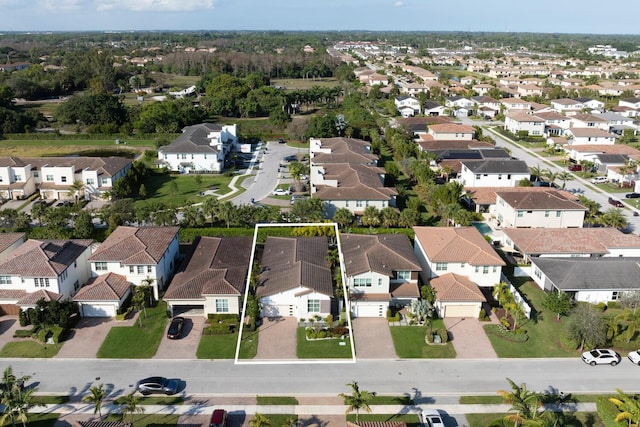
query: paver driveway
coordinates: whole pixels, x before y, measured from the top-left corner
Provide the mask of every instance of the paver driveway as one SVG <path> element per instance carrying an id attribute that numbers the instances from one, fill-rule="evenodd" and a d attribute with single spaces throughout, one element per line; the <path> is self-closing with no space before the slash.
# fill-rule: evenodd
<path id="1" fill-rule="evenodd" d="M 387 319 L 376 317 L 374 318 L 360 317 L 352 320 L 353 332 L 355 342 L 356 356 L 357 359 L 393 359 L 397 358 Z"/>
<path id="2" fill-rule="evenodd" d="M 185 317 L 185 322 L 181 339 L 168 339 L 166 336 L 166 330 L 158 349 L 153 359 L 195 359 L 198 346 L 202 333 L 205 322 L 204 316 L 195 316 L 193 317 Z M 168 322 L 166 329 L 168 329 L 170 322 Z"/>
<path id="3" fill-rule="evenodd" d="M 0 324 L 0 349 L 4 347 L 8 342 L 12 341 L 15 330 L 20 328 L 18 318 L 18 316 L 12 315 L 6 315 L 1 317 Z"/>
<path id="4" fill-rule="evenodd" d="M 59 352 L 55 357 L 58 358 L 95 358 L 99 349 L 110 330 L 114 326 L 130 326 L 135 323 L 136 316 L 125 321 L 117 321 L 113 318 L 109 318 L 87 317 L 81 318 L 76 327 L 72 331 Z"/>
<path id="5" fill-rule="evenodd" d="M 456 358 L 463 359 L 474 359 L 497 358 L 497 355 L 484 331 L 483 326 L 487 322 L 481 322 L 475 318 L 445 318 L 444 323 L 452 338 L 452 343 L 457 354 Z"/>
<path id="6" fill-rule="evenodd" d="M 256 359 L 270 359 L 289 360 L 297 358 L 297 341 L 296 332 L 298 323 L 296 318 L 292 317 L 278 317 L 276 318 L 269 318 L 263 319 L 263 322 L 259 329 L 259 338 Z"/>

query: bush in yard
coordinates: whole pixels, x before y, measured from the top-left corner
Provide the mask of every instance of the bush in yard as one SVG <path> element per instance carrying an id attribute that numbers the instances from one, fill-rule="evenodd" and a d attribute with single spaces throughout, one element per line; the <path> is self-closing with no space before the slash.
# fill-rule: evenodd
<path id="1" fill-rule="evenodd" d="M 479 313 L 478 319 L 481 321 L 485 321 L 485 322 L 490 320 L 490 318 L 485 309 L 481 309 Z"/>
<path id="2" fill-rule="evenodd" d="M 559 339 L 560 339 L 560 343 L 562 347 L 567 349 L 576 350 L 578 349 L 580 343 L 578 342 L 566 333 L 561 333 Z"/>
<path id="3" fill-rule="evenodd" d="M 332 330 L 333 337 L 334 336 L 338 336 L 338 337 L 346 335 L 349 333 L 349 329 L 345 327 L 334 327 Z"/>
<path id="4" fill-rule="evenodd" d="M 599 396 L 596 401 L 596 406 L 598 415 L 606 427 L 617 427 L 621 424 L 615 422 L 615 418 L 620 412 L 614 403 L 613 403 L 605 396 Z"/>
<path id="5" fill-rule="evenodd" d="M 19 324 L 22 328 L 31 324 L 30 321 L 27 311 L 20 309 L 19 316 Z"/>
<path id="6" fill-rule="evenodd" d="M 32 336 L 33 332 L 33 330 L 15 330 L 13 337 L 16 338 L 29 338 Z"/>
<path id="7" fill-rule="evenodd" d="M 442 343 L 447 343 L 448 341 L 448 333 L 446 329 L 440 329 L 436 331 L 436 332 L 440 338 Z"/>

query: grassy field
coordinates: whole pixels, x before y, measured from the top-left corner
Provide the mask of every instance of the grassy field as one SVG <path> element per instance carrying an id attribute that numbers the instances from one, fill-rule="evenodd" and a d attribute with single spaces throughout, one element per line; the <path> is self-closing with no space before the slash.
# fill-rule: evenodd
<path id="1" fill-rule="evenodd" d="M 144 396 L 139 398 L 139 403 L 142 405 L 163 405 L 165 406 L 182 405 L 185 403 L 183 397 L 179 396 Z M 126 396 L 120 396 L 112 402 L 118 405 L 122 405 L 126 404 Z"/>
<path id="2" fill-rule="evenodd" d="M 0 352 L 0 357 L 5 358 L 52 358 L 59 352 L 63 344 L 43 344 L 37 341 L 31 340 L 23 340 L 19 341 L 13 341 L 6 344 Z"/>
<path id="3" fill-rule="evenodd" d="M 127 140 L 127 146 L 114 144 L 114 139 L 84 140 L 66 140 L 62 139 L 58 140 L 54 139 L 46 140 L 24 140 L 8 139 L 0 141 L 0 157 L 16 156 L 25 157 L 53 157 L 69 155 L 76 155 L 85 156 L 92 155 L 113 156 L 118 155 L 131 158 L 143 152 L 144 150 L 151 149 L 155 150 L 155 141 L 146 139 L 136 140 Z"/>
<path id="4" fill-rule="evenodd" d="M 271 79 L 271 85 L 273 86 L 277 85 L 282 87 L 286 90 L 300 90 L 309 89 L 314 86 L 327 87 L 333 87 L 339 85 L 338 79 L 332 77 L 328 78 L 314 79 L 294 79 L 290 78 L 284 79 Z"/>
<path id="5" fill-rule="evenodd" d="M 166 303 L 160 301 L 156 307 L 146 309 L 147 315 L 145 319 L 143 313 L 138 314 L 142 317 L 143 328 L 140 327 L 137 320 L 134 326 L 112 327 L 98 352 L 97 358 L 119 358 L 136 359 L 151 358 L 155 354 L 164 334 L 167 321 Z"/>
<path id="6" fill-rule="evenodd" d="M 352 358 L 350 342 L 349 339 L 327 339 L 307 341 L 304 327 L 297 327 L 297 356 L 301 359 L 323 359 L 346 358 Z"/>
<path id="7" fill-rule="evenodd" d="M 451 342 L 441 345 L 430 345 L 425 342 L 425 337 L 428 331 L 428 326 L 392 326 L 390 329 L 396 353 L 400 358 L 455 358 L 456 354 Z M 433 330 L 444 327 L 442 320 L 436 320 L 433 324 Z"/>
<path id="8" fill-rule="evenodd" d="M 146 198 L 134 201 L 134 206 L 142 206 L 154 203 L 163 203 L 169 206 L 183 206 L 196 203 L 202 203 L 206 198 L 212 196 L 200 196 L 199 193 L 212 188 L 216 188 L 216 194 L 226 194 L 230 192 L 229 184 L 232 178 L 224 175 L 200 175 L 201 182 L 198 186 L 196 175 L 166 174 L 152 171 L 150 175 L 144 180 L 146 194 Z"/>

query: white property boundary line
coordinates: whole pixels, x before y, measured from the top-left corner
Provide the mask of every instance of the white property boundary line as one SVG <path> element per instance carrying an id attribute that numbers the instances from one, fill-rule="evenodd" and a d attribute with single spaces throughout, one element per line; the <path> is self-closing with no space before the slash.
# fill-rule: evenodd
<path id="1" fill-rule="evenodd" d="M 254 234 L 250 260 L 250 267 L 247 275 L 240 328 L 235 353 L 234 364 L 335 364 L 356 363 L 355 348 L 351 316 L 347 314 L 351 352 L 351 359 L 304 359 L 282 360 L 263 360 L 239 359 L 239 354 L 241 342 L 243 334 L 244 324 L 252 270 L 254 263 L 259 228 L 290 227 L 333 227 L 338 248 L 338 252 L 342 278 L 343 296 L 346 310 L 350 310 L 346 286 L 347 282 L 345 274 L 345 265 L 341 245 L 340 236 L 337 223 L 326 222 L 328 223 L 264 224 L 256 224 L 254 230 Z"/>

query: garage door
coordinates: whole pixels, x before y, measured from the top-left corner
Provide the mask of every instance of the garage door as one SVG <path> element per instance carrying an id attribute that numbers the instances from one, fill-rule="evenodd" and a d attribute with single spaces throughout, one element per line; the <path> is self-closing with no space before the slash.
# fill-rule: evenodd
<path id="1" fill-rule="evenodd" d="M 83 303 L 81 312 L 84 317 L 115 317 L 115 309 L 114 305 L 110 304 L 111 305 L 103 304 L 98 304 L 84 305 Z"/>
<path id="2" fill-rule="evenodd" d="M 0 314 L 7 315 L 18 315 L 20 311 L 20 307 L 14 304 L 0 304 Z"/>
<path id="3" fill-rule="evenodd" d="M 265 318 L 276 317 L 293 317 L 295 314 L 295 307 L 292 305 L 262 305 L 261 317 Z"/>
<path id="4" fill-rule="evenodd" d="M 386 315 L 387 305 L 382 303 L 370 304 L 361 304 L 359 303 L 354 305 L 352 310 L 354 317 L 385 317 Z"/>
<path id="5" fill-rule="evenodd" d="M 478 305 L 462 305 L 448 304 L 444 306 L 445 310 L 444 317 L 450 318 L 451 317 L 476 317 L 478 312 Z"/>

